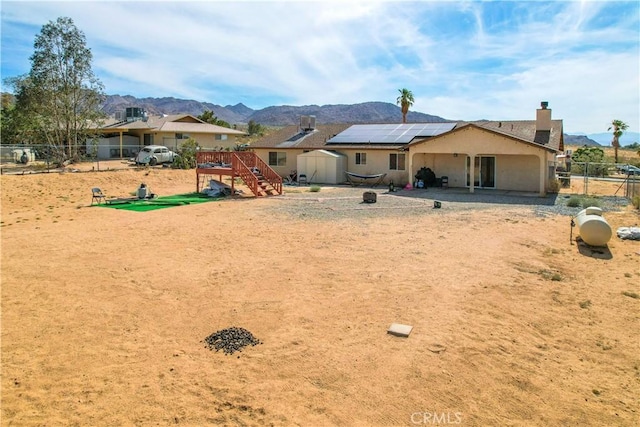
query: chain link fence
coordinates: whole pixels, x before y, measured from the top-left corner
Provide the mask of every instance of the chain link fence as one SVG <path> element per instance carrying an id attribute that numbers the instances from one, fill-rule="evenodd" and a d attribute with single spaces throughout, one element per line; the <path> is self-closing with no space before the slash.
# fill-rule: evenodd
<path id="1" fill-rule="evenodd" d="M 635 197 L 640 195 L 640 168 L 630 164 L 614 163 L 602 163 L 574 162 L 569 165 L 569 171 L 565 168 L 559 168 L 557 172 L 557 177 L 560 183 L 560 187 L 565 189 L 569 192 L 576 194 L 623 197 L 631 200 Z"/>
<path id="2" fill-rule="evenodd" d="M 556 175 L 560 185 L 561 191 L 576 194 L 625 197 L 630 200 L 640 195 L 640 168 L 634 165 L 618 163 L 573 162 L 557 168 Z M 4 169 L 30 166 L 45 169 L 53 168 L 53 158 L 45 146 L 19 145 L 0 145 L 0 163 Z M 92 148 L 93 153 L 84 153 L 88 160 L 96 160 L 96 153 L 99 160 L 118 159 L 128 159 L 134 157 L 140 149 L 139 145 L 123 144 L 121 148 L 119 145 L 109 144 Z"/>

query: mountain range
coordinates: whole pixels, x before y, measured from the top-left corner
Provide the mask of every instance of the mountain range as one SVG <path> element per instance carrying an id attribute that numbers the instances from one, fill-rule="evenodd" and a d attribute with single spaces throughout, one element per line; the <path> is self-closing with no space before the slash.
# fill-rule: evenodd
<path id="1" fill-rule="evenodd" d="M 285 126 L 299 123 L 300 116 L 307 115 L 315 115 L 318 123 L 324 124 L 345 123 L 401 123 L 402 115 L 400 107 L 394 104 L 382 102 L 368 102 L 356 104 L 289 106 L 271 106 L 258 110 L 254 110 L 241 103 L 234 105 L 223 106 L 210 103 L 190 100 L 183 100 L 170 97 L 160 98 L 136 98 L 132 96 L 108 95 L 103 105 L 103 111 L 110 115 L 123 110 L 127 107 L 140 107 L 145 109 L 149 115 L 170 114 L 190 114 L 198 117 L 206 110 L 212 111 L 217 118 L 232 124 L 246 124 L 251 120 L 264 126 Z M 409 111 L 407 118 L 408 122 L 443 122 L 448 120 L 441 117 L 413 111 Z"/>
<path id="2" fill-rule="evenodd" d="M 400 107 L 392 103 L 378 102 L 369 102 L 354 104 L 287 106 L 272 106 L 257 110 L 252 109 L 241 103 L 223 106 L 211 103 L 167 97 L 161 98 L 138 98 L 128 95 L 108 95 L 103 105 L 103 111 L 110 115 L 129 107 L 142 107 L 151 115 L 172 114 L 190 114 L 198 117 L 206 110 L 212 111 L 217 118 L 232 124 L 245 125 L 251 120 L 265 126 L 281 126 L 297 124 L 302 115 L 315 115 L 318 123 L 324 124 L 343 123 L 401 123 L 402 115 Z M 564 134 L 565 145 L 595 146 L 600 145 L 609 146 L 611 141 L 611 133 L 602 133 L 584 135 Z M 407 122 L 437 122 L 454 121 L 458 119 L 446 119 L 439 116 L 413 111 L 408 111 Z M 640 134 L 636 132 L 626 132 L 620 140 L 623 146 L 640 141 Z"/>

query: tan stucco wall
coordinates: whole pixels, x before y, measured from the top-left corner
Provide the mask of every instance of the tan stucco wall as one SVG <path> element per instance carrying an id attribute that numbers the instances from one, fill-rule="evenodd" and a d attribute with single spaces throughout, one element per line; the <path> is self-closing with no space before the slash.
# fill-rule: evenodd
<path id="1" fill-rule="evenodd" d="M 393 180 L 394 184 L 399 186 L 404 185 L 409 182 L 408 173 L 408 153 L 395 150 L 377 150 L 356 149 L 352 150 L 335 150 L 336 152 L 347 156 L 347 171 L 365 175 L 373 175 L 381 173 L 387 174 L 383 182 L 386 185 Z M 268 164 L 269 156 L 269 152 L 286 152 L 286 166 L 271 166 L 278 174 L 284 177 L 289 175 L 291 171 L 297 169 L 297 156 L 307 150 L 297 149 L 255 148 L 252 150 L 264 161 Z M 389 153 L 400 154 L 405 154 L 405 170 L 389 170 Z M 367 160 L 365 165 L 355 165 L 355 153 L 366 153 Z M 347 182 L 345 175 L 343 183 Z"/>
<path id="2" fill-rule="evenodd" d="M 538 192 L 540 177 L 540 159 L 535 156 L 513 156 L 496 156 L 496 189 L 517 191 Z"/>
<path id="3" fill-rule="evenodd" d="M 390 150 L 342 149 L 337 151 L 347 156 L 347 171 L 365 175 L 373 175 L 383 173 L 387 174 L 383 182 L 386 186 L 392 180 L 396 186 L 405 186 L 409 181 L 408 175 L 409 161 L 409 153 L 396 150 Z M 405 154 L 405 170 L 389 170 L 389 154 Z M 355 165 L 356 153 L 366 153 L 366 165 Z"/>
<path id="4" fill-rule="evenodd" d="M 281 152 L 286 153 L 286 164 L 283 166 L 276 166 L 270 165 L 271 168 L 283 177 L 289 176 L 292 171 L 297 169 L 297 156 L 305 151 L 301 149 L 289 149 L 267 148 L 256 148 L 252 149 L 260 159 L 269 165 L 269 152 Z"/>
<path id="5" fill-rule="evenodd" d="M 469 155 L 516 154 L 534 154 L 538 155 L 547 151 L 533 145 L 518 141 L 514 139 L 474 127 L 467 128 L 420 143 L 411 146 L 409 150 L 413 153 L 425 152 L 432 153 L 463 153 Z"/>
<path id="6" fill-rule="evenodd" d="M 191 138 L 195 139 L 198 144 L 203 148 L 208 149 L 227 149 L 225 148 L 233 149 L 236 145 L 236 135 L 228 135 L 227 140 L 216 140 L 214 134 L 191 133 L 186 134 Z M 153 134 L 154 144 L 157 145 L 165 145 L 172 149 L 178 147 L 188 139 L 177 140 L 177 144 L 176 145 L 175 132 L 136 132 L 140 139 L 140 145 L 143 145 L 144 141 L 143 134 L 148 133 Z"/>
<path id="7" fill-rule="evenodd" d="M 469 127 L 464 129 L 410 146 L 411 160 L 411 178 L 423 166 L 431 168 L 438 177 L 445 175 L 449 177 L 449 187 L 466 187 L 466 156 L 494 156 L 496 160 L 495 188 L 504 190 L 545 192 L 549 183 L 548 164 L 555 162 L 555 154 L 548 150 L 504 136 L 473 127 Z"/>
<path id="8" fill-rule="evenodd" d="M 190 137 L 196 140 L 201 147 L 209 149 L 220 148 L 227 149 L 225 148 L 233 149 L 238 142 L 237 135 L 227 135 L 227 140 L 216 140 L 215 135 L 209 134 L 199 134 L 189 134 Z"/>
<path id="9" fill-rule="evenodd" d="M 466 157 L 462 154 L 455 157 L 451 154 L 442 154 L 418 153 L 412 155 L 412 170 L 410 176 L 413 181 L 418 170 L 423 167 L 430 168 L 435 174 L 437 178 L 448 175 L 450 187 L 464 187 L 466 182 L 465 167 L 465 161 Z"/>
<path id="10" fill-rule="evenodd" d="M 532 155 L 519 156 L 515 155 L 492 155 L 495 159 L 495 189 L 537 192 L 539 184 L 540 172 L 539 158 Z M 412 170 L 412 178 L 422 166 L 432 169 L 438 178 L 447 175 L 449 182 L 449 187 L 466 187 L 466 177 L 468 172 L 466 166 L 466 154 L 460 154 L 456 157 L 451 154 L 430 154 L 421 153 L 413 155 Z"/>

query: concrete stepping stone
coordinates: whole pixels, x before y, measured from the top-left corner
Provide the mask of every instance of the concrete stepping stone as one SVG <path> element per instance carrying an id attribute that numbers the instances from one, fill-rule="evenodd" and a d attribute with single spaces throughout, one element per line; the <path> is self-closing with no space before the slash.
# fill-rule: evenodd
<path id="1" fill-rule="evenodd" d="M 392 323 L 387 332 L 395 336 L 404 337 L 408 337 L 411 332 L 413 328 L 413 326 L 395 323 Z"/>

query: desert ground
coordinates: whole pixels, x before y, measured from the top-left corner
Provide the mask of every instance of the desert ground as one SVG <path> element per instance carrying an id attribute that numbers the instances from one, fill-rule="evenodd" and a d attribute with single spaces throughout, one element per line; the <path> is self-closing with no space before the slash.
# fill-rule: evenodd
<path id="1" fill-rule="evenodd" d="M 91 206 L 91 187 L 100 186 L 109 196 L 128 197 L 142 181 L 159 196 L 195 192 L 195 172 L 158 168 L 1 176 L 1 308 L 2 392 L 1 425 L 6 426 L 157 426 L 171 425 L 288 426 L 396 426 L 457 424 L 470 426 L 639 425 L 640 419 L 640 241 L 618 239 L 615 229 L 640 224 L 638 211 L 629 206 L 604 213 L 615 234 L 605 248 L 593 249 L 578 243 L 570 216 L 539 211 L 534 204 L 494 203 L 443 202 L 439 210 L 432 206 L 441 189 L 392 192 L 378 187 L 376 204 L 362 204 L 363 187 L 324 187 L 313 193 L 304 187 L 287 187 L 283 196 L 256 198 L 248 195 L 148 212 L 134 212 Z M 202 341 L 212 333 L 232 326 L 245 328 L 263 343 L 229 355 L 207 349 Z M 408 338 L 386 333 L 392 322 L 414 326 Z"/>

